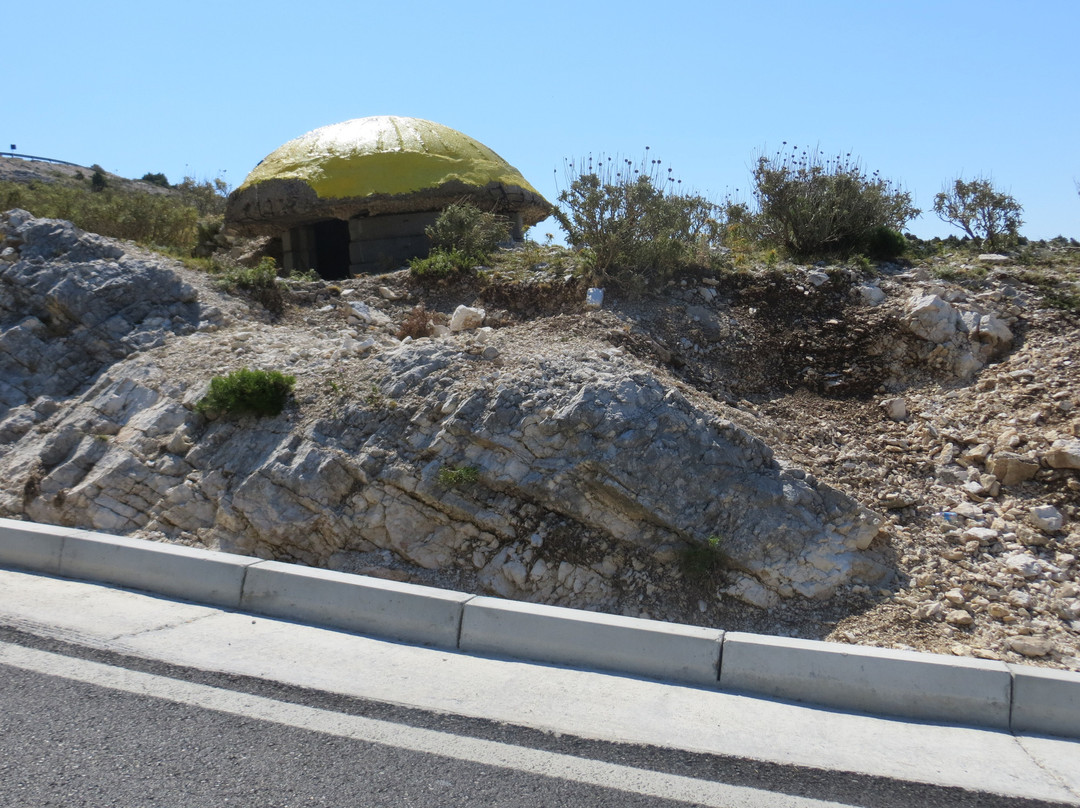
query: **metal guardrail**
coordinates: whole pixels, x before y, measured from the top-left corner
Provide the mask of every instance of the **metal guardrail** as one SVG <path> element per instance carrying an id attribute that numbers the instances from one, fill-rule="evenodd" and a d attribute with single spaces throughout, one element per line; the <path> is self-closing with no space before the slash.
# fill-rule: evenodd
<path id="1" fill-rule="evenodd" d="M 9 157 L 27 160 L 39 161 L 70 166 L 78 168 L 87 168 L 79 164 L 51 158 L 6 152 L 0 152 L 0 157 Z"/>

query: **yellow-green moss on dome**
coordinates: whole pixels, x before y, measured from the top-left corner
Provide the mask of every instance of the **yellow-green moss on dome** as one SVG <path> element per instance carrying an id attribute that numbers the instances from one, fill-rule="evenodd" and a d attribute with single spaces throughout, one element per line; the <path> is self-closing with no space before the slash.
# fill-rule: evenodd
<path id="1" fill-rule="evenodd" d="M 489 148 L 461 132 L 427 120 L 394 116 L 373 116 L 322 127 L 286 143 L 262 160 L 231 197 L 226 217 L 236 225 L 293 224 L 310 214 L 348 218 L 352 216 L 440 209 L 457 198 L 469 197 L 507 212 L 521 213 L 528 225 L 546 217 L 551 207 L 517 170 Z"/>
<path id="2" fill-rule="evenodd" d="M 493 151 L 469 136 L 440 124 L 420 119 L 391 116 L 376 116 L 352 120 L 316 129 L 283 145 L 265 158 L 249 175 L 241 188 L 269 179 L 300 179 L 308 183 L 320 198 L 339 198 L 413 192 L 436 186 L 453 179 L 479 187 L 495 182 L 510 184 L 535 191 L 518 171 Z"/>

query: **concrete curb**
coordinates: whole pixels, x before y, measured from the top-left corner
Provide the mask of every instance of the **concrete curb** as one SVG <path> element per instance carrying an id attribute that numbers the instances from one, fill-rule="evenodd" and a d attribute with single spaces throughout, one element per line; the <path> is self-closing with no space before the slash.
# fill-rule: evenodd
<path id="1" fill-rule="evenodd" d="M 922 720 L 990 727 L 1014 732 L 1080 738 L 1080 674 L 990 661 L 739 633 L 504 600 L 130 538 L 0 518 L 0 566 L 117 585 L 187 600 L 465 652 L 510 656 L 539 662 L 588 667 L 838 708 Z"/>
<path id="2" fill-rule="evenodd" d="M 495 598 L 477 596 L 465 603 L 459 646 L 461 651 L 537 659 L 571 665 L 608 669 L 649 677 L 712 686 L 717 684 L 724 631 Z"/>
<path id="3" fill-rule="evenodd" d="M 249 567 L 240 602 L 241 609 L 254 612 L 399 640 L 448 648 L 457 648 L 463 605 L 473 596 L 463 593 L 264 560 Z"/>
<path id="4" fill-rule="evenodd" d="M 1012 685 L 1010 671 L 1006 663 L 908 651 L 730 632 L 725 635 L 720 679 L 724 689 L 749 692 L 834 707 L 895 715 L 921 720 L 971 723 L 1003 729 L 1009 729 Z"/>

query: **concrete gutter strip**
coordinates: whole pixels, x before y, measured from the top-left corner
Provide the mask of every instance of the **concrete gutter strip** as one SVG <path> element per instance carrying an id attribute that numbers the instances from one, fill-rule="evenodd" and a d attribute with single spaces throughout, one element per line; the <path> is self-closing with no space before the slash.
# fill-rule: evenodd
<path id="1" fill-rule="evenodd" d="M 398 640 L 453 649 L 457 647 L 464 603 L 474 596 L 469 594 L 271 561 L 249 566 L 240 607 L 245 610 Z"/>
<path id="2" fill-rule="evenodd" d="M 905 651 L 730 632 L 725 637 L 720 682 L 723 689 L 744 691 L 852 710 L 894 715 L 923 720 L 965 723 L 1008 729 L 1011 697 L 1011 675 L 1006 663 Z"/>
<path id="3" fill-rule="evenodd" d="M 492 598 L 168 544 L 0 518 L 0 564 L 34 572 L 108 583 L 221 607 L 249 611 L 408 642 L 550 663 L 596 668 L 855 711 L 991 727 L 1015 732 L 1080 738 L 1080 674 L 984 660 L 732 632 Z"/>
<path id="4" fill-rule="evenodd" d="M 459 649 L 463 651 L 519 657 L 544 662 L 590 667 L 716 687 L 724 631 L 487 597 L 476 597 L 465 604 Z"/>
<path id="5" fill-rule="evenodd" d="M 1010 664 L 1009 668 L 1013 676 L 1011 731 L 1019 733 L 1047 734 L 1067 737 L 1080 738 L 1080 675 L 1072 672 Z"/>

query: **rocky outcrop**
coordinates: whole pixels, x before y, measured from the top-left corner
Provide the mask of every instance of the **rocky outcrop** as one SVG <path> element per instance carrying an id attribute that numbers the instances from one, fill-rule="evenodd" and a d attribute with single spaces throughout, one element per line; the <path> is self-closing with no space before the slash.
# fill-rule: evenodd
<path id="1" fill-rule="evenodd" d="M 5 214 L 3 247 L 0 253 L 0 418 L 13 407 L 30 403 L 38 410 L 55 408 L 54 400 L 80 391 L 101 368 L 130 354 L 160 346 L 168 335 L 191 333 L 201 317 L 194 290 L 174 273 L 149 260 L 130 257 L 113 241 L 79 231 L 66 222 L 33 218 L 28 212 L 16 210 Z"/>
<path id="2" fill-rule="evenodd" d="M 725 417 L 713 402 L 693 398 L 622 352 L 565 353 L 491 329 L 398 343 L 387 317 L 356 318 L 356 303 L 341 307 L 337 330 L 300 332 L 283 325 L 222 333 L 175 269 L 127 258 L 117 244 L 17 213 L 9 216 L 6 238 L 19 255 L 0 266 L 9 301 L 0 330 L 7 357 L 25 369 L 10 387 L 7 417 L 0 422 L 0 514 L 121 533 L 146 535 L 318 565 L 337 564 L 344 555 L 388 554 L 419 569 L 464 571 L 484 589 L 499 595 L 640 613 L 659 578 L 678 579 L 681 560 L 695 547 L 715 547 L 733 571 L 729 592 L 765 606 L 784 596 L 826 597 L 842 584 L 879 582 L 887 571 L 867 550 L 880 520 L 852 499 L 777 460 L 763 442 Z M 298 373 L 297 404 L 275 419 L 207 419 L 193 409 L 212 375 L 251 360 L 255 365 Z M 97 350 L 67 369 L 63 387 L 51 387 L 62 355 L 85 343 Z M 370 340 L 369 351 L 343 351 L 342 343 Z M 364 332 L 340 333 L 349 322 Z"/>
<path id="3" fill-rule="evenodd" d="M 947 301 L 933 290 L 923 293 L 917 292 L 909 298 L 903 324 L 905 331 L 931 345 L 923 358 L 930 367 L 945 371 L 961 379 L 968 379 L 989 362 L 999 357 L 1012 346 L 1014 336 L 1007 323 L 995 313 L 987 310 L 987 301 L 980 303 L 967 300 L 966 296 L 954 291 L 951 295 L 956 306 Z"/>

